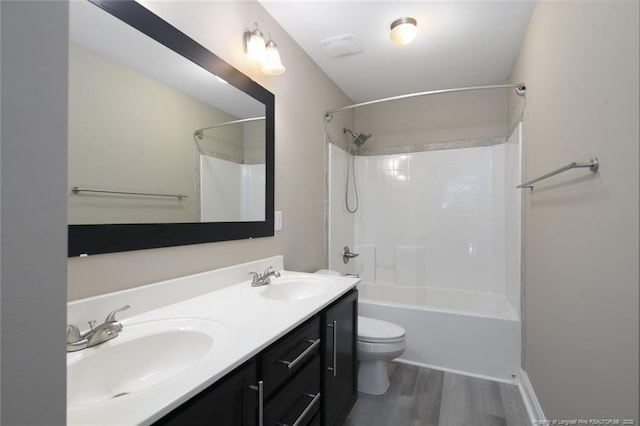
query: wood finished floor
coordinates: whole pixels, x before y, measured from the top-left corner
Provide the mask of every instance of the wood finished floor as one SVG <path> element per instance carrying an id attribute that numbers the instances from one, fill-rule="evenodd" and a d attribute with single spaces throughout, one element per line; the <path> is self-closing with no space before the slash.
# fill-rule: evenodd
<path id="1" fill-rule="evenodd" d="M 390 387 L 386 394 L 378 396 L 359 393 L 358 400 L 345 422 L 345 426 L 532 426 L 517 386 L 425 368 L 399 363 L 390 363 Z"/>

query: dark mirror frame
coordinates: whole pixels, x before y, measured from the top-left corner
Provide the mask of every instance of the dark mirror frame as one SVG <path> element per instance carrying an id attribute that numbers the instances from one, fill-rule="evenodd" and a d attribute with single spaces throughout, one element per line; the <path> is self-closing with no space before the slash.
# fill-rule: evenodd
<path id="1" fill-rule="evenodd" d="M 143 224 L 119 224 L 69 225 L 68 257 L 88 255 L 175 246 L 263 237 L 274 235 L 274 122 L 275 99 L 274 95 L 195 41 L 144 7 L 132 0 L 88 0 L 92 3 L 160 43 L 229 83 L 265 105 L 266 125 L 266 179 L 265 220 L 252 222 L 165 223 Z"/>

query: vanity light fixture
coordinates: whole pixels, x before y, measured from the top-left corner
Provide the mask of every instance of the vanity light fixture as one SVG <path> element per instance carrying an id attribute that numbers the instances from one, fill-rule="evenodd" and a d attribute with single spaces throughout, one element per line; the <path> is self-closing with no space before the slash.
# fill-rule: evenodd
<path id="1" fill-rule="evenodd" d="M 267 63 L 261 67 L 261 72 L 268 75 L 276 75 L 284 73 L 286 69 L 282 63 L 278 49 L 276 43 L 271 39 L 267 42 L 266 47 Z"/>
<path id="2" fill-rule="evenodd" d="M 286 69 L 281 62 L 280 55 L 276 43 L 271 38 L 266 42 L 262 31 L 259 30 L 257 22 L 255 25 L 255 29 L 244 32 L 243 39 L 243 46 L 246 59 L 252 65 L 261 68 L 261 72 L 268 75 L 276 75 L 284 73 Z"/>
<path id="3" fill-rule="evenodd" d="M 267 61 L 266 46 L 263 34 L 259 29 L 257 23 L 255 23 L 255 29 L 251 31 L 245 31 L 243 37 L 243 46 L 246 59 L 251 65 L 258 66 L 264 65 Z"/>
<path id="4" fill-rule="evenodd" d="M 416 19 L 409 17 L 402 17 L 392 22 L 390 26 L 390 33 L 389 35 L 392 42 L 397 45 L 405 45 L 411 43 L 415 38 L 417 34 L 417 23 Z"/>

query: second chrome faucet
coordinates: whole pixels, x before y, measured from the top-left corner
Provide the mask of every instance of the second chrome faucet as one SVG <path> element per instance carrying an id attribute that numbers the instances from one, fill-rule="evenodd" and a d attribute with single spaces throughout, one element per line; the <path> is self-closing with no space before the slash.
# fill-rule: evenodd
<path id="1" fill-rule="evenodd" d="M 253 280 L 252 278 L 251 286 L 256 287 L 265 285 L 270 284 L 271 277 L 277 278 L 281 276 L 280 272 L 272 270 L 273 266 L 269 266 L 262 274 L 255 272 L 250 272 L 249 275 L 253 275 Z"/>

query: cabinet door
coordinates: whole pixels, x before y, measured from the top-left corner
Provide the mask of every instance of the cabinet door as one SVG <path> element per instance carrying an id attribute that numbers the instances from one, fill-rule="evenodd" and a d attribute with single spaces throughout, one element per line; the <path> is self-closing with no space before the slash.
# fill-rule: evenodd
<path id="1" fill-rule="evenodd" d="M 224 426 L 253 426 L 257 425 L 258 392 L 256 386 L 256 362 L 251 361 L 228 375 L 181 406 L 158 421 L 155 425 L 180 426 L 188 425 L 193 426 L 207 425 Z"/>
<path id="2" fill-rule="evenodd" d="M 335 426 L 343 423 L 357 398 L 357 290 L 353 290 L 325 311 L 323 315 L 323 338 L 325 343 L 323 354 L 323 376 L 322 391 L 324 404 L 323 409 L 324 416 L 323 421 L 324 426 Z"/>

